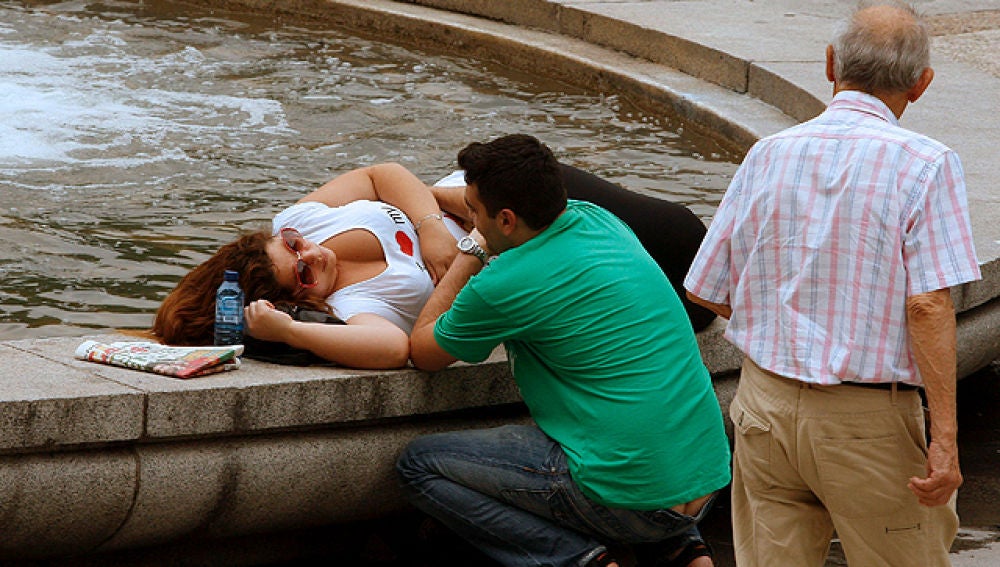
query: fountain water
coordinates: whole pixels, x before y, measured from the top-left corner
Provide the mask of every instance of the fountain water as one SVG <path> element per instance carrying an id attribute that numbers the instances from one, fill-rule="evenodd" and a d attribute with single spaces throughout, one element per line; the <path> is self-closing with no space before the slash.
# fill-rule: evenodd
<path id="1" fill-rule="evenodd" d="M 682 123 L 641 113 L 614 96 L 605 96 L 458 57 L 424 53 L 351 35 L 343 30 L 301 25 L 276 26 L 270 18 L 248 14 L 220 14 L 206 8 L 162 2 L 99 2 L 6 3 L 0 9 L 0 235 L 7 244 L 0 258 L 0 339 L 82 334 L 107 328 L 147 328 L 158 303 L 180 276 L 239 231 L 264 225 L 273 213 L 336 174 L 359 165 L 398 160 L 429 182 L 453 168 L 455 152 L 467 143 L 511 132 L 529 132 L 547 142 L 565 161 L 596 172 L 639 192 L 654 192 L 689 205 L 704 217 L 711 215 L 739 158 L 715 141 L 684 130 Z"/>

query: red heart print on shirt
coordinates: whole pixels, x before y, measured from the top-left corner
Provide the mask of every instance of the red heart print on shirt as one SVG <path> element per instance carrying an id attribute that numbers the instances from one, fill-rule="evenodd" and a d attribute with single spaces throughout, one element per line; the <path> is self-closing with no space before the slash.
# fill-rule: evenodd
<path id="1" fill-rule="evenodd" d="M 413 242 L 405 233 L 401 231 L 397 231 L 395 235 L 397 243 L 398 243 L 402 252 L 407 255 L 413 257 Z"/>

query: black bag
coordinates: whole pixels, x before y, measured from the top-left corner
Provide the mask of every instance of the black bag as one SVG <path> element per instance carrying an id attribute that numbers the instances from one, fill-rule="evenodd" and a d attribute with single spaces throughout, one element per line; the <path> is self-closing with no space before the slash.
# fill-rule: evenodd
<path id="1" fill-rule="evenodd" d="M 333 364 L 328 361 L 316 355 L 309 351 L 292 347 L 285 343 L 259 340 L 245 334 L 243 342 L 244 346 L 243 356 L 251 359 L 283 365 L 306 366 L 317 364 Z M 278 305 L 276 309 L 289 314 L 293 319 L 298 321 L 328 324 L 345 324 L 345 322 L 335 316 L 322 311 L 291 305 Z"/>

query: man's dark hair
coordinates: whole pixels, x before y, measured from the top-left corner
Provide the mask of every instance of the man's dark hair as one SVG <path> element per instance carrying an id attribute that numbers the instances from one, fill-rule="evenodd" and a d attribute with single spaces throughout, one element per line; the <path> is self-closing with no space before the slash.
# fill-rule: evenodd
<path id="1" fill-rule="evenodd" d="M 515 134 L 501 137 L 486 143 L 471 143 L 458 153 L 458 166 L 465 171 L 465 182 L 470 185 L 475 184 L 481 201 L 489 214 L 494 216 L 504 209 L 510 209 L 533 230 L 539 230 L 551 224 L 565 208 L 567 199 L 559 165 L 551 150 L 537 139 L 529 135 Z"/>

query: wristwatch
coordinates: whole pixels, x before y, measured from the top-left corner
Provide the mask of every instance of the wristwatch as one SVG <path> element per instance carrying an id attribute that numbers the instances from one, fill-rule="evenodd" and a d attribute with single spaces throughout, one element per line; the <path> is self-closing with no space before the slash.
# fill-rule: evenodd
<path id="1" fill-rule="evenodd" d="M 463 253 L 472 255 L 476 257 L 485 265 L 489 262 L 489 256 L 476 240 L 469 236 L 465 236 L 458 241 L 457 246 L 459 251 Z"/>

